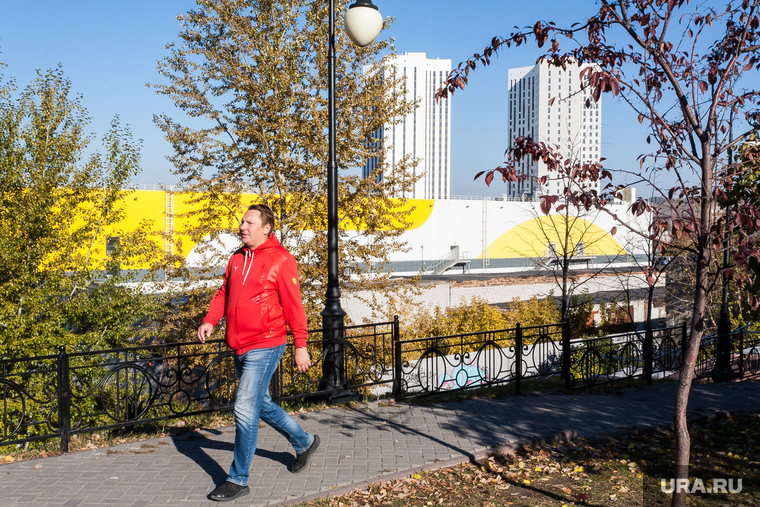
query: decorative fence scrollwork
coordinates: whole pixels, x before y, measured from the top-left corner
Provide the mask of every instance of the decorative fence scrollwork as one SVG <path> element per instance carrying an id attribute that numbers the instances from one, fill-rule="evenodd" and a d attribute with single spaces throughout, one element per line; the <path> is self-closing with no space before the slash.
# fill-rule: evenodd
<path id="1" fill-rule="evenodd" d="M 760 332 L 752 332 L 741 329 L 739 339 L 739 369 L 740 377 L 749 376 L 756 376 L 760 371 Z"/>
<path id="2" fill-rule="evenodd" d="M 680 370 L 687 336 L 685 326 L 572 340 L 568 323 L 564 323 L 402 340 L 398 318 L 390 322 L 344 327 L 336 341 L 323 343 L 321 330 L 311 331 L 307 346 L 314 366 L 306 373 L 296 371 L 293 344 L 289 343 L 269 389 L 275 401 L 312 397 L 326 398 L 349 390 L 356 393 L 393 396 L 398 400 L 444 392 L 513 383 L 518 393 L 525 380 L 557 378 L 569 389 L 632 378 L 655 379 Z M 0 391 L 3 395 L 0 446 L 57 438 L 66 453 L 70 436 L 86 432 L 111 429 L 233 408 L 237 384 L 233 354 L 219 339 L 205 343 L 162 344 L 111 350 L 67 352 L 63 346 L 56 355 L 0 360 Z M 702 341 L 695 373 L 698 377 L 715 376 L 720 347 L 724 375 L 739 377 L 760 374 L 760 334 L 741 328 L 724 337 L 706 336 Z M 325 372 L 337 373 L 337 385 L 327 385 Z"/>
<path id="3" fill-rule="evenodd" d="M 566 388 L 571 389 L 635 378 L 651 380 L 675 373 L 681 368 L 683 351 L 687 338 L 686 325 L 645 331 L 635 331 L 605 336 L 570 340 L 569 326 L 565 323 L 525 328 L 518 325 L 513 329 L 404 340 L 399 341 L 397 399 L 409 398 L 442 392 L 514 382 L 516 392 L 520 392 L 521 382 L 530 379 L 558 377 L 564 379 Z M 760 371 L 760 336 L 741 329 L 731 333 L 731 367 L 735 376 L 757 375 Z M 707 377 L 715 374 L 716 336 L 704 337 L 695 371 L 696 377 Z"/>
<path id="4" fill-rule="evenodd" d="M 391 392 L 394 379 L 394 345 L 398 338 L 398 319 L 388 322 L 349 326 L 342 330 L 340 341 L 325 344 L 322 339 L 322 330 L 310 330 L 307 346 L 312 362 L 312 368 L 306 373 L 298 373 L 295 363 L 293 343 L 289 341 L 271 387 L 272 398 L 276 401 L 312 397 L 328 397 L 336 391 L 349 390 L 368 393 L 374 389 L 383 392 Z M 326 368 L 337 368 L 340 386 L 326 386 L 324 380 Z M 339 365 L 330 365 L 329 358 L 334 357 L 337 351 L 343 362 Z"/>
<path id="5" fill-rule="evenodd" d="M 617 368 L 627 377 L 631 377 L 637 374 L 642 370 L 644 361 L 639 343 L 630 342 L 632 343 L 627 343 L 623 346 L 619 355 Z"/>
<path id="6" fill-rule="evenodd" d="M 510 329 L 406 340 L 400 340 L 401 366 L 398 373 L 402 387 L 396 395 L 399 399 L 441 392 L 489 386 L 513 381 L 557 375 L 561 373 L 562 324 Z"/>
<path id="7" fill-rule="evenodd" d="M 2 373 L 0 384 L 3 394 L 2 429 L 0 445 L 9 445 L 51 438 L 60 438 L 62 449 L 67 451 L 69 436 L 90 431 L 111 429 L 231 408 L 237 381 L 232 364 L 232 354 L 221 341 L 211 341 L 206 344 L 166 344 L 87 352 L 68 353 L 63 346 L 59 355 L 1 360 Z"/>

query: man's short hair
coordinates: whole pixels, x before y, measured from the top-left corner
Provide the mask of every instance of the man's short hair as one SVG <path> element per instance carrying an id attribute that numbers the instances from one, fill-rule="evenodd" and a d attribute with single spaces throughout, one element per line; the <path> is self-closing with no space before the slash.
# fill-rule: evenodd
<path id="1" fill-rule="evenodd" d="M 270 236 L 274 230 L 275 220 L 275 216 L 273 211 L 268 205 L 264 204 L 254 204 L 249 206 L 248 211 L 259 211 L 261 218 L 262 226 L 270 225 Z"/>

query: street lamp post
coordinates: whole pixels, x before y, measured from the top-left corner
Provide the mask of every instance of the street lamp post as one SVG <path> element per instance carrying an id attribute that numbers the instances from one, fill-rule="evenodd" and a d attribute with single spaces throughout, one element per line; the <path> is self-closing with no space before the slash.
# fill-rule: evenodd
<path id="1" fill-rule="evenodd" d="M 720 314 L 717 324 L 716 351 L 716 361 L 712 378 L 716 382 L 730 381 L 736 377 L 731 366 L 731 327 L 729 303 L 729 280 L 727 271 L 730 265 L 731 231 L 729 221 L 730 205 L 726 210 L 725 223 L 726 241 L 724 246 L 722 284 L 722 294 Z M 728 161 L 729 169 L 733 164 L 733 148 L 729 147 L 728 152 Z M 733 110 L 728 121 L 731 126 L 729 133 L 729 143 L 733 142 L 732 124 L 733 116 Z"/>
<path id="2" fill-rule="evenodd" d="M 323 345 L 325 352 L 323 367 L 323 388 L 334 392 L 330 396 L 335 402 L 354 397 L 346 389 L 341 338 L 346 312 L 341 308 L 340 296 L 338 250 L 338 177 L 336 155 L 335 66 L 335 0 L 329 0 L 328 83 L 328 140 L 329 148 L 327 170 L 327 218 L 328 278 L 325 307 L 321 314 L 323 318 Z M 349 9 L 345 17 L 345 28 L 350 39 L 358 46 L 362 47 L 372 43 L 382 28 L 382 17 L 370 0 L 357 0 Z"/>

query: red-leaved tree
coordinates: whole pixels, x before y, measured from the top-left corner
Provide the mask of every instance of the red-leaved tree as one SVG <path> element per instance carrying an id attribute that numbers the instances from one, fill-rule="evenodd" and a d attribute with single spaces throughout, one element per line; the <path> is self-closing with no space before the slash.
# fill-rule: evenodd
<path id="1" fill-rule="evenodd" d="M 632 109 L 630 121 L 638 121 L 649 128 L 648 140 L 654 151 L 638 156 L 642 176 L 661 195 L 664 209 L 657 209 L 648 231 L 637 230 L 662 248 L 678 248 L 695 260 L 693 312 L 677 391 L 674 416 L 676 439 L 676 479 L 688 479 L 690 442 L 686 419 L 687 401 L 704 328 L 710 290 L 725 269 L 739 286 L 756 282 L 740 273 L 748 273 L 714 261 L 717 254 L 726 248 L 728 235 L 733 232 L 733 267 L 760 261 L 756 234 L 760 227 L 760 212 L 753 201 L 740 201 L 729 214 L 720 211 L 738 174 L 758 167 L 732 165 L 726 153 L 746 141 L 760 124 L 758 73 L 760 66 L 760 0 L 691 3 L 687 0 L 601 0 L 599 9 L 582 22 L 563 28 L 544 20 L 504 37 L 494 37 L 485 49 L 457 67 L 437 94 L 444 97 L 466 87 L 470 72 L 479 65 L 491 65 L 491 58 L 500 50 L 534 41 L 541 48 L 549 48 L 537 61 L 559 68 L 588 64 L 580 74 L 580 87 L 591 87 L 591 100 L 598 101 L 604 92 L 624 100 Z M 542 211 L 547 214 L 555 207 L 569 204 L 608 211 L 612 200 L 621 198 L 622 186 L 613 184 L 611 173 L 603 169 L 602 161 L 583 164 L 567 159 L 557 148 L 527 137 L 515 139 L 508 150 L 509 162 L 484 174 L 487 184 L 499 173 L 504 181 L 530 177 L 514 168 L 523 156 L 543 161 L 549 169 L 571 176 L 579 184 L 567 187 L 560 195 L 543 194 Z M 673 188 L 658 189 L 653 177 L 664 170 L 672 174 Z M 651 203 L 640 198 L 630 206 L 634 216 L 653 211 Z M 600 193 L 582 183 L 607 179 L 611 180 Z M 676 489 L 671 505 L 686 506 L 686 492 Z M 760 300 L 753 291 L 743 291 L 752 307 L 758 307 Z M 621 226 L 638 230 L 621 217 L 615 217 Z"/>

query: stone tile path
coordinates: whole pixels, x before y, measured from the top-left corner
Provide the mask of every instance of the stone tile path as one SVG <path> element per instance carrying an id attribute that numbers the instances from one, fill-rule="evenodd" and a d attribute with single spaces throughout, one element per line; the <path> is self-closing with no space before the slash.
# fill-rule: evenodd
<path id="1" fill-rule="evenodd" d="M 663 384 L 603 394 L 534 394 L 496 399 L 460 401 L 427 406 L 370 403 L 359 408 L 335 408 L 297 415 L 297 419 L 309 432 L 321 435 L 321 449 L 314 455 L 310 469 L 296 475 L 287 471 L 295 456 L 284 438 L 266 426 L 259 431 L 259 446 L 250 477 L 251 494 L 227 505 L 283 505 L 345 492 L 368 482 L 375 482 L 480 456 L 492 447 L 566 436 L 599 437 L 670 424 L 676 385 Z M 224 479 L 232 458 L 234 428 L 227 427 L 76 453 L 0 466 L 0 503 L 3 507 L 38 506 L 79 507 L 102 506 L 217 506 L 205 496 Z M 744 412 L 760 410 L 760 383 L 756 382 L 693 386 L 690 402 L 690 416 L 706 415 L 718 411 Z"/>

